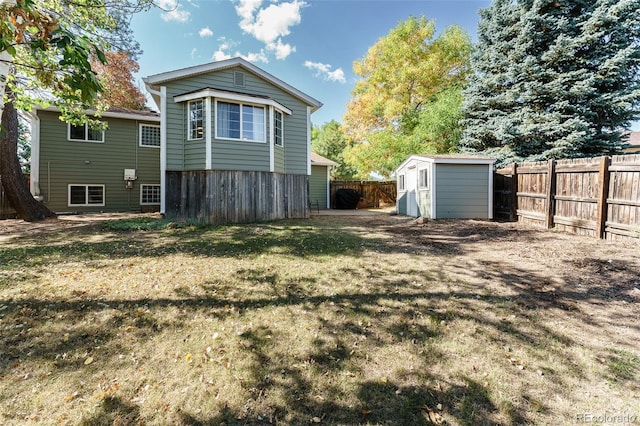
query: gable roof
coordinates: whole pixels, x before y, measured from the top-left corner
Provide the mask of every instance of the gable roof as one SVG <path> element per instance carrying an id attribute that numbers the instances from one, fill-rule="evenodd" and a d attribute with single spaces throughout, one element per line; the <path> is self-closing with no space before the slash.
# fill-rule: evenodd
<path id="1" fill-rule="evenodd" d="M 175 70 L 149 76 L 142 79 L 146 84 L 156 90 L 163 84 L 173 81 L 208 73 L 236 67 L 239 67 L 269 82 L 282 90 L 299 99 L 311 107 L 313 112 L 320 108 L 323 104 L 319 101 L 288 84 L 247 61 L 239 57 L 228 59 Z"/>

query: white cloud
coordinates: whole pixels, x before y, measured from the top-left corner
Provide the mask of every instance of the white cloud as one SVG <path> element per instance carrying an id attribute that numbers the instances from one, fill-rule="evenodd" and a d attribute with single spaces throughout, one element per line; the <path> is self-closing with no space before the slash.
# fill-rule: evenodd
<path id="1" fill-rule="evenodd" d="M 281 3 L 274 2 L 262 9 L 262 0 L 239 0 L 235 8 L 237 13 L 241 20 L 239 25 L 242 30 L 264 43 L 268 51 L 275 53 L 277 59 L 284 59 L 295 51 L 295 47 L 283 42 L 282 38 L 290 34 L 290 27 L 297 25 L 301 22 L 301 9 L 307 5 L 304 1 L 298 0 Z"/>
<path id="2" fill-rule="evenodd" d="M 155 5 L 164 11 L 161 17 L 164 21 L 168 21 L 187 22 L 190 17 L 190 12 L 183 10 L 181 5 L 179 4 L 177 0 L 155 0 Z"/>
<path id="3" fill-rule="evenodd" d="M 267 44 L 267 50 L 275 53 L 276 59 L 281 60 L 286 58 L 292 53 L 296 51 L 295 47 L 288 44 L 282 43 L 281 39 L 278 39 L 275 43 L 271 43 Z"/>
<path id="4" fill-rule="evenodd" d="M 268 58 L 264 50 L 260 50 L 259 52 L 243 54 L 236 50 L 234 54 L 230 53 L 235 49 L 238 43 L 232 40 L 222 37 L 218 39 L 220 43 L 217 50 L 213 53 L 212 57 L 215 61 L 219 61 L 229 59 L 233 57 L 241 57 L 246 60 L 253 63 L 257 62 L 268 63 Z"/>
<path id="5" fill-rule="evenodd" d="M 331 65 L 318 62 L 305 61 L 304 66 L 307 68 L 315 71 L 315 76 L 320 77 L 327 81 L 330 81 L 342 83 L 346 83 L 344 72 L 341 68 L 331 71 L 332 67 Z"/>
<path id="6" fill-rule="evenodd" d="M 193 47 L 195 48 L 192 48 L 190 56 L 191 56 L 191 59 L 194 59 L 196 57 L 197 53 L 197 48 Z"/>
<path id="7" fill-rule="evenodd" d="M 205 28 L 200 29 L 198 33 L 201 38 L 209 37 L 213 36 L 213 32 L 209 27 L 205 27 Z"/>

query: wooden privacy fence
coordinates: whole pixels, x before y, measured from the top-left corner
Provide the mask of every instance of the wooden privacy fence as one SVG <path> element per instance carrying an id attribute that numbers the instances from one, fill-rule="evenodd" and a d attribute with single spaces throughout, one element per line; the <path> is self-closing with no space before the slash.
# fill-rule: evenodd
<path id="1" fill-rule="evenodd" d="M 513 164 L 496 172 L 494 183 L 494 212 L 496 216 L 548 228 L 555 228 L 563 231 L 609 239 L 624 238 L 640 238 L 640 155 L 618 155 L 620 156 L 523 163 Z"/>
<path id="2" fill-rule="evenodd" d="M 331 204 L 336 205 L 333 201 L 336 191 L 340 189 L 354 189 L 360 194 L 361 200 L 357 208 L 378 208 L 383 204 L 395 205 L 397 195 L 397 185 L 395 181 L 330 181 L 330 194 Z"/>
<path id="3" fill-rule="evenodd" d="M 261 172 L 239 171 L 167 171 L 166 204 L 166 215 L 171 218 L 190 219 L 213 224 L 238 223 L 246 223 L 289 218 L 309 218 L 308 195 L 308 176 Z"/>

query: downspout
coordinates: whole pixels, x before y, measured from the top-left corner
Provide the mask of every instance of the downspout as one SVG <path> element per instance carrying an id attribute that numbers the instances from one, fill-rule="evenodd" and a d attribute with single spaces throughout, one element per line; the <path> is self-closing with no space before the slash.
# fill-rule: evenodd
<path id="1" fill-rule="evenodd" d="M 432 161 L 431 166 L 431 190 L 430 194 L 431 200 L 431 211 L 432 215 L 431 219 L 437 219 L 436 208 L 436 198 L 437 200 L 436 193 L 436 173 L 437 163 Z"/>
<path id="2" fill-rule="evenodd" d="M 307 175 L 311 176 L 311 107 L 307 106 Z"/>
<path id="3" fill-rule="evenodd" d="M 29 113 L 31 120 L 31 162 L 30 185 L 30 190 L 35 199 L 39 201 L 43 201 L 43 198 L 40 193 L 39 183 L 40 169 L 40 119 L 35 109 Z"/>
<path id="4" fill-rule="evenodd" d="M 275 169 L 274 150 L 275 139 L 274 118 L 274 111 L 273 106 L 269 106 L 269 157 L 270 155 L 269 162 L 270 160 L 269 167 L 269 171 L 273 173 Z"/>
<path id="5" fill-rule="evenodd" d="M 327 209 L 331 209 L 330 202 L 330 175 L 331 167 L 333 166 L 328 166 L 326 169 L 327 173 L 325 174 L 327 174 L 326 179 L 327 177 L 326 192 L 326 203 Z"/>
<path id="6" fill-rule="evenodd" d="M 488 167 L 489 174 L 488 195 L 488 219 L 492 220 L 493 218 L 493 164 L 489 164 Z"/>
<path id="7" fill-rule="evenodd" d="M 211 101 L 211 97 L 205 97 L 205 132 L 206 130 L 205 139 L 205 153 L 206 157 L 205 162 L 205 166 L 206 170 L 212 170 L 212 120 Z"/>
<path id="8" fill-rule="evenodd" d="M 167 95 L 166 90 L 166 86 L 161 86 L 159 91 L 152 89 L 149 84 L 145 84 L 147 89 L 152 95 L 160 96 L 160 103 L 159 107 L 160 111 L 160 176 L 161 196 L 160 213 L 165 216 L 166 211 L 166 175 L 167 161 L 166 157 L 167 149 L 167 136 L 166 113 L 166 101 Z"/>

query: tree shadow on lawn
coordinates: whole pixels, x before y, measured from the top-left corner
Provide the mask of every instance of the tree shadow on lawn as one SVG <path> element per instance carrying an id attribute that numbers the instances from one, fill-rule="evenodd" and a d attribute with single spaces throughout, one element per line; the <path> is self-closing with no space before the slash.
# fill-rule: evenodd
<path id="1" fill-rule="evenodd" d="M 186 289 L 174 298 L 144 297 L 133 299 L 52 300 L 28 297 L 0 301 L 4 329 L 0 329 L 0 376 L 8 377 L 23 353 L 42 362 L 53 362 L 60 373 L 75 371 L 84 358 L 61 361 L 55 358 L 61 353 L 89 354 L 96 344 L 115 347 L 121 344 L 121 326 L 129 321 L 135 325 L 136 339 L 149 341 L 165 327 L 182 328 L 181 322 L 163 323 L 154 320 L 156 312 L 173 308 L 190 314 L 203 313 L 224 319 L 230 307 L 244 313 L 266 308 L 301 307 L 312 312 L 327 332 L 312 342 L 315 348 L 309 357 L 315 367 L 334 375 L 358 374 L 357 366 L 367 362 L 363 354 L 351 353 L 345 338 L 364 335 L 379 349 L 393 343 L 397 337 L 420 344 L 441 338 L 446 331 L 441 322 L 466 321 L 487 329 L 498 345 L 521 344 L 531 356 L 540 360 L 551 355 L 571 367 L 575 378 L 585 377 L 565 349 L 577 344 L 560 330 L 538 323 L 535 330 L 527 323 L 536 322 L 539 311 L 559 310 L 597 326 L 598 322 L 576 306 L 576 302 L 603 303 L 628 297 L 626 290 L 637 282 L 640 271 L 634 263 L 619 261 L 613 266 L 594 257 L 577 266 L 589 269 L 595 278 L 586 284 L 565 272 L 559 275 L 563 284 L 549 291 L 546 275 L 498 261 L 483 263 L 483 270 L 470 270 L 463 265 L 444 264 L 428 272 L 406 268 L 401 277 L 387 278 L 398 272 L 385 264 L 363 271 L 345 266 L 344 274 L 363 274 L 373 281 L 363 292 L 338 292 L 334 294 L 309 294 L 306 287 L 314 281 L 282 284 L 284 278 L 259 266 L 239 271 L 248 281 L 262 280 L 270 292 L 250 296 L 224 291 L 234 285 L 230 282 L 205 283 L 206 296 L 190 295 Z M 396 380 L 355 380 L 351 394 L 357 398 L 357 404 L 341 402 L 339 387 L 325 386 L 320 399 L 310 391 L 316 386 L 306 373 L 292 364 L 290 357 L 278 358 L 273 349 L 274 340 L 265 338 L 270 328 L 252 328 L 240 337 L 246 344 L 246 356 L 252 358 L 249 388 L 255 389 L 255 404 L 262 412 L 226 407 L 218 413 L 198 414 L 181 410 L 176 414 L 183 424 L 265 424 L 269 418 L 292 423 L 310 423 L 315 416 L 325 423 L 404 424 L 430 424 L 433 415 L 441 415 L 437 404 L 443 404 L 442 412 L 463 424 L 519 424 L 533 422 L 525 394 L 514 397 L 521 402 L 510 408 L 497 407 L 487 386 L 466 375 L 453 379 L 430 371 L 431 365 L 443 361 L 437 347 L 419 356 L 421 373 L 407 383 Z M 409 250 L 436 256 L 462 255 L 470 248 L 466 239 L 439 237 L 436 245 L 429 246 L 429 236 L 413 243 L 407 239 L 397 247 L 394 239 L 368 238 L 362 230 L 347 232 L 335 229 L 325 244 L 313 242 L 327 231 L 308 226 L 291 232 L 264 224 L 251 231 L 240 229 L 225 233 L 226 241 L 216 241 L 209 230 L 175 237 L 173 243 L 150 251 L 151 239 L 137 236 L 131 241 L 109 240 L 103 242 L 2 250 L 1 256 L 28 268 L 64 258 L 71 249 L 71 260 L 136 256 L 161 256 L 165 253 L 182 253 L 197 256 L 244 256 L 277 248 L 293 256 L 348 255 L 356 258 L 365 250 L 405 253 Z M 122 399 L 104 401 L 98 414 L 110 419 L 140 417 L 139 407 Z M 441 280 L 454 270 L 470 282 L 456 282 L 450 291 L 429 289 L 429 283 Z M 278 404 L 261 405 L 261 392 L 282 394 Z M 109 324 L 98 321 L 102 313 L 118 307 L 119 314 Z M 51 331 L 51 321 L 70 331 L 66 341 Z M 560 389 L 564 386 L 561 374 L 547 373 L 548 381 Z M 505 291 L 492 294 L 484 291 L 481 282 L 492 282 Z M 395 320 L 419 315 L 427 317 L 413 326 Z M 557 347 L 537 349 L 542 339 L 558 341 Z M 355 318 L 368 318 L 380 327 L 377 332 Z M 517 313 L 516 320 L 499 318 L 499 311 Z M 619 316 L 622 324 L 637 327 L 630 316 Z M 138 314 L 141 306 L 150 312 L 146 317 Z M 329 308 L 334 311 L 327 320 L 324 315 Z M 510 231 L 495 238 L 509 238 Z M 117 366 L 118 359 L 106 360 Z M 114 251 L 114 244 L 125 252 Z M 418 280 L 423 287 L 411 285 Z"/>
<path id="2" fill-rule="evenodd" d="M 199 312 L 224 317 L 230 307 L 242 312 L 268 308 L 302 306 L 315 312 L 325 330 L 338 330 L 339 336 L 332 341 L 329 334 L 313 342 L 317 350 L 308 356 L 316 367 L 336 376 L 351 371 L 353 365 L 365 362 L 362 354 L 353 356 L 341 336 L 368 336 L 379 348 L 392 343 L 388 336 L 421 342 L 439 338 L 445 330 L 437 324 L 459 320 L 469 321 L 491 330 L 507 346 L 519 342 L 526 347 L 536 348 L 542 339 L 553 339 L 561 343 L 557 349 L 546 349 L 539 353 L 531 349 L 532 354 L 542 359 L 550 353 L 561 360 L 568 356 L 562 349 L 576 344 L 557 330 L 541 326 L 534 332 L 520 322 L 498 319 L 487 314 L 497 306 L 515 307 L 523 321 L 530 321 L 540 309 L 563 309 L 563 299 L 611 295 L 607 292 L 565 293 L 557 300 L 534 290 L 542 278 L 523 270 L 513 270 L 507 275 L 499 273 L 500 264 L 483 271 L 517 291 L 512 295 L 487 295 L 471 289 L 452 292 L 434 291 L 407 286 L 421 271 L 408 271 L 408 276 L 397 282 L 386 282 L 380 292 L 321 295 L 301 295 L 304 286 L 278 296 L 248 298 L 234 297 L 141 298 L 130 300 L 94 300 L 54 301 L 34 299 L 2 300 L 4 324 L 24 324 L 24 333 L 4 329 L 0 334 L 4 348 L 0 374 L 7 374 L 22 353 L 30 353 L 30 358 L 56 363 L 56 372 L 75 371 L 85 358 L 59 361 L 57 354 L 72 350 L 90 354 L 93 346 L 119 345 L 119 325 L 137 318 L 140 307 L 148 308 L 151 319 L 157 311 L 174 307 L 192 314 Z M 488 389 L 470 377 L 464 377 L 443 387 L 435 383 L 446 383 L 450 378 L 429 374 L 429 367 L 440 360 L 438 353 L 422 354 L 421 375 L 413 380 L 424 385 L 405 385 L 391 380 L 387 382 L 363 381 L 353 386 L 359 402 L 357 406 L 342 404 L 330 396 L 339 394 L 338 389 L 325 388 L 321 400 L 309 392 L 315 384 L 291 363 L 291 358 L 277 358 L 273 353 L 273 340 L 264 337 L 273 330 L 256 328 L 241 336 L 246 343 L 246 354 L 253 359 L 253 382 L 246 385 L 256 389 L 257 395 L 276 391 L 285 396 L 283 401 L 258 413 L 228 409 L 211 417 L 180 411 L 184 424 L 263 424 L 268 417 L 294 423 L 311 421 L 316 416 L 326 423 L 413 424 L 429 424 L 429 411 L 441 416 L 436 407 L 446 401 L 442 414 L 454 417 L 462 424 L 517 424 L 531 422 L 526 405 L 511 407 L 508 420 L 500 416 Z M 104 402 L 101 409 L 108 418 L 128 418 L 135 415 L 137 408 L 126 401 Z M 136 322 L 137 340 L 150 339 L 165 326 L 180 327 L 179 324 L 157 324 L 152 320 Z M 52 317 L 64 323 L 71 332 L 66 342 L 48 332 L 46 324 Z M 118 324 L 100 324 L 95 317 L 117 305 L 122 316 Z M 418 315 L 427 316 L 433 327 L 422 324 L 412 328 L 395 320 Z M 366 325 L 355 320 L 354 316 L 374 319 L 384 337 L 377 340 Z M 258 267 L 255 271 L 245 270 L 247 275 L 260 276 L 265 272 Z M 550 378 L 562 387 L 562 378 L 549 374 Z M 329 319 L 323 319 L 328 309 L 335 310 Z M 280 280 L 276 273 L 269 278 L 272 283 Z M 580 370 L 574 370 L 576 377 L 582 377 Z M 42 319 L 39 312 L 47 312 Z"/>

